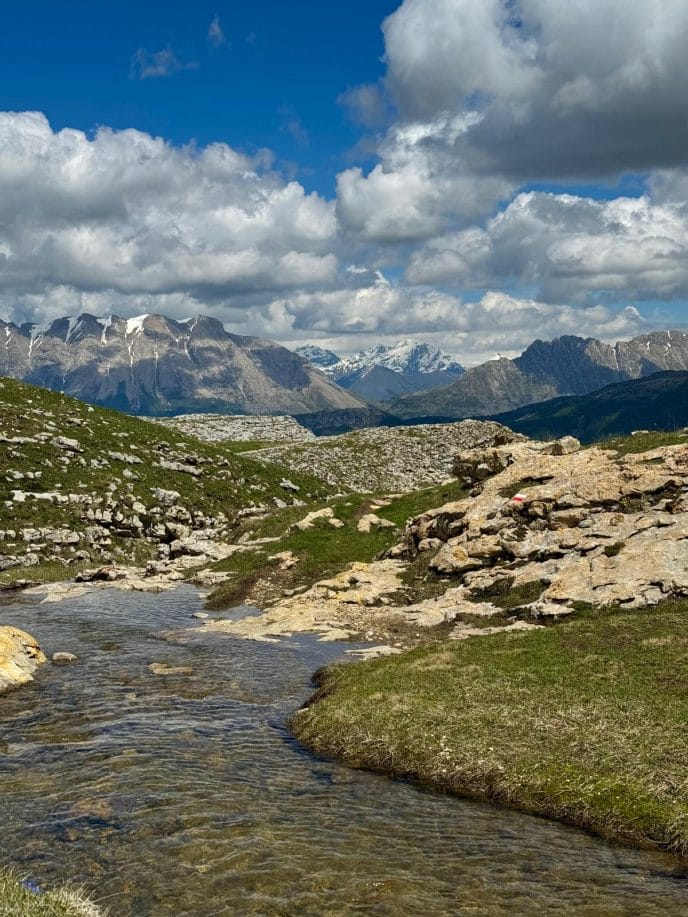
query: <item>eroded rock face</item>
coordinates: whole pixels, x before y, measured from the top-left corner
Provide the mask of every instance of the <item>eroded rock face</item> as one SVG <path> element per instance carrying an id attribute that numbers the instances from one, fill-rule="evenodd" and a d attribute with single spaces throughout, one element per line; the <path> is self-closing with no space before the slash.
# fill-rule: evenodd
<path id="1" fill-rule="evenodd" d="M 0 692 L 13 688 L 32 681 L 34 672 L 38 666 L 46 661 L 46 657 L 33 637 L 20 629 L 9 626 L 0 626 Z"/>
<path id="2" fill-rule="evenodd" d="M 557 618 L 557 608 L 568 609 L 576 602 L 632 608 L 653 605 L 669 597 L 688 596 L 688 448 L 684 445 L 665 447 L 646 453 L 621 457 L 617 453 L 597 448 L 581 451 L 578 442 L 568 437 L 553 444 L 526 442 L 473 450 L 457 455 L 453 468 L 474 488 L 472 497 L 431 510 L 411 520 L 393 556 L 411 558 L 422 552 L 433 551 L 430 567 L 458 580 L 456 599 L 470 599 L 541 584 L 537 601 L 524 602 L 522 612 L 536 618 Z"/>

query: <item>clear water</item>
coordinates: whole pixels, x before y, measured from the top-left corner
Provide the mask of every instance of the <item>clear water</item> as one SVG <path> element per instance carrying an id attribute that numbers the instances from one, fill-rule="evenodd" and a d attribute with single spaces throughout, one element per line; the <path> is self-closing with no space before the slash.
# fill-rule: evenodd
<path id="1" fill-rule="evenodd" d="M 308 695 L 311 672 L 341 654 L 343 648 L 305 639 L 270 645 L 192 633 L 180 643 L 161 638 L 160 632 L 194 626 L 190 615 L 201 607 L 194 590 L 184 588 L 158 596 L 101 591 L 55 605 L 36 606 L 22 599 L 0 607 L 0 619 L 34 632 L 48 651 L 75 651 L 80 661 L 72 667 L 43 666 L 35 683 L 0 699 L 0 859 L 45 883 L 70 878 L 81 882 L 116 915 L 392 915 L 688 915 L 688 873 L 669 857 L 617 847 L 546 821 L 425 792 L 410 786 L 313 758 L 289 738 L 284 718 Z M 147 668 L 153 661 L 193 667 L 191 676 L 154 676 Z"/>

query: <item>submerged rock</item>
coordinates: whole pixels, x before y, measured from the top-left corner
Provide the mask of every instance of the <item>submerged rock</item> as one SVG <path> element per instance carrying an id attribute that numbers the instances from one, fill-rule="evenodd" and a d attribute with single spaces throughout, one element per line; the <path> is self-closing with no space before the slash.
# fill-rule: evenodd
<path id="1" fill-rule="evenodd" d="M 189 666 L 173 666 L 162 663 L 153 663 L 148 666 L 148 668 L 153 674 L 159 676 L 189 676 L 193 674 L 193 668 Z"/>

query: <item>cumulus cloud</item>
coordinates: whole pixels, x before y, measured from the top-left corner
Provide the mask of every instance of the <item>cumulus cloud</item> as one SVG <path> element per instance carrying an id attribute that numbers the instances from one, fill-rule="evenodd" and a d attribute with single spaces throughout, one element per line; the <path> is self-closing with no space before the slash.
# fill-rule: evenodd
<path id="1" fill-rule="evenodd" d="M 530 287 L 544 300 L 586 303 L 595 300 L 617 301 L 624 298 L 641 300 L 668 299 L 688 296 L 688 209 L 683 202 L 653 202 L 648 196 L 601 201 L 569 195 L 530 192 L 519 194 L 505 210 L 486 223 L 485 228 L 473 228 L 439 237 L 414 253 L 407 268 L 407 280 L 414 284 L 456 284 L 465 288 L 482 288 L 487 285 Z"/>
<path id="2" fill-rule="evenodd" d="M 0 117 L 0 287 L 6 298 L 32 294 L 49 299 L 56 289 L 73 289 L 75 293 L 109 291 L 113 295 L 157 297 L 183 293 L 203 302 L 221 301 L 244 294 L 272 295 L 294 287 L 327 286 L 336 276 L 338 264 L 332 245 L 337 230 L 333 204 L 264 168 L 260 160 L 241 155 L 222 143 L 202 148 L 176 148 L 141 131 L 100 129 L 92 138 L 75 129 L 53 132 L 44 115 L 3 113 Z"/>
<path id="3" fill-rule="evenodd" d="M 155 52 L 151 52 L 144 48 L 139 48 L 132 57 L 130 69 L 130 78 L 139 80 L 163 78 L 171 76 L 180 71 L 198 69 L 198 63 L 191 61 L 181 61 L 169 47 Z"/>
<path id="4" fill-rule="evenodd" d="M 380 161 L 367 172 L 350 168 L 338 178 L 338 216 L 345 228 L 381 245 L 420 240 L 486 220 L 526 182 L 613 178 L 622 174 L 675 169 L 683 166 L 688 145 L 688 74 L 681 38 L 688 30 L 688 3 L 677 0 L 607 0 L 407 0 L 383 22 L 387 71 L 383 83 L 393 119 L 375 148 Z M 385 111 L 376 86 L 362 86 L 350 91 L 342 100 L 366 119 Z"/>
<path id="5" fill-rule="evenodd" d="M 496 176 L 485 176 L 478 182 L 462 163 L 435 141 L 441 136 L 450 144 L 470 130 L 477 116 L 469 115 L 442 116 L 430 124 L 394 125 L 379 148 L 380 161 L 367 175 L 357 166 L 339 174 L 337 182 L 337 215 L 343 227 L 367 241 L 382 244 L 404 242 L 416 242 L 437 234 L 450 226 L 465 225 L 480 218 L 494 208 L 495 201 L 510 195 L 513 185 Z"/>
<path id="6" fill-rule="evenodd" d="M 639 333 L 647 328 L 647 323 L 635 307 L 617 307 L 598 305 L 579 308 L 567 304 L 549 303 L 512 296 L 502 292 L 488 292 L 476 301 L 465 301 L 461 297 L 444 292 L 415 290 L 404 285 L 393 285 L 379 273 L 357 290 L 334 290 L 326 292 L 301 292 L 273 301 L 264 316 L 266 323 L 278 316 L 278 323 L 270 326 L 285 339 L 301 343 L 316 340 L 338 352 L 346 353 L 367 347 L 383 339 L 393 340 L 403 336 L 419 337 L 457 355 L 468 364 L 491 358 L 498 352 L 508 356 L 516 356 L 536 338 L 552 338 L 562 334 L 578 334 L 612 341 Z"/>
<path id="7" fill-rule="evenodd" d="M 482 116 L 459 146 L 462 154 L 476 173 L 496 172 L 518 178 L 596 176 L 651 169 L 683 163 L 688 139 L 688 78 L 682 37 L 688 29 L 688 4 L 679 0 L 579 0 L 406 0 L 384 23 L 387 70 L 387 86 L 403 121 L 429 123 L 441 114 L 475 112 Z"/>

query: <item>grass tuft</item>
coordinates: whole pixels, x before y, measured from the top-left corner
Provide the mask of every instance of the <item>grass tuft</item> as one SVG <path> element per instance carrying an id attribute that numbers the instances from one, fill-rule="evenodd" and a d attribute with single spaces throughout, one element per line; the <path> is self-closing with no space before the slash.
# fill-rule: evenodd
<path id="1" fill-rule="evenodd" d="M 105 917 L 106 912 L 89 899 L 80 887 L 70 885 L 55 889 L 35 891 L 23 884 L 21 876 L 14 870 L 0 869 L 0 914 L 4 917 Z"/>

